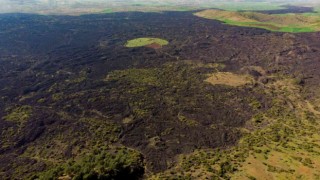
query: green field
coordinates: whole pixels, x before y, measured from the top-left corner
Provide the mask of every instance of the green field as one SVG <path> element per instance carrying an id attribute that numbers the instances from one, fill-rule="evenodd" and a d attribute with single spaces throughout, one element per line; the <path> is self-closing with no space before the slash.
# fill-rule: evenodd
<path id="1" fill-rule="evenodd" d="M 134 47 L 141 47 L 153 44 L 158 44 L 156 45 L 164 46 L 168 44 L 169 42 L 165 40 L 158 38 L 137 38 L 135 39 L 129 40 L 125 45 L 125 47 L 133 48 Z"/>
<path id="2" fill-rule="evenodd" d="M 298 33 L 303 32 L 315 32 L 320 31 L 320 18 L 317 13 L 311 14 L 313 13 L 303 14 L 276 14 L 272 15 L 260 13 L 252 12 L 239 12 L 235 11 L 213 10 L 205 10 L 195 13 L 194 15 L 204 18 L 209 19 L 213 19 L 218 20 L 230 25 L 259 28 L 266 29 L 271 31 L 284 32 Z"/>

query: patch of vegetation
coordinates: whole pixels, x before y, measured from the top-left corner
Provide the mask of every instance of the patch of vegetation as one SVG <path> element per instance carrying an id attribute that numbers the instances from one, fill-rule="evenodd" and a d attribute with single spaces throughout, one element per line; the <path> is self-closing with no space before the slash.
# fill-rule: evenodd
<path id="1" fill-rule="evenodd" d="M 129 135 L 135 137 L 127 141 L 134 146 L 137 144 L 135 139 L 139 138 L 142 141 L 153 145 L 152 146 L 142 147 L 138 146 L 145 155 L 149 163 L 147 168 L 162 168 L 159 162 L 159 158 L 170 161 L 173 156 L 164 156 L 161 150 L 165 146 L 167 142 L 170 142 L 170 148 L 179 148 L 184 152 L 188 152 L 198 146 L 207 147 L 209 143 L 221 145 L 221 139 L 226 140 L 228 144 L 234 142 L 240 135 L 239 131 L 236 127 L 241 126 L 246 118 L 251 118 L 249 113 L 253 110 L 249 104 L 255 96 L 255 92 L 247 92 L 244 88 L 251 88 L 245 85 L 240 88 L 236 88 L 232 86 L 214 86 L 204 81 L 209 73 L 225 67 L 224 65 L 214 64 L 203 64 L 187 62 L 183 62 L 167 63 L 157 68 L 139 69 L 129 69 L 110 72 L 106 78 L 106 82 L 113 85 L 111 92 L 113 98 L 126 104 L 130 117 L 129 122 L 141 123 L 138 130 L 130 130 Z M 198 139 L 200 136 L 204 138 L 200 140 L 190 141 L 190 139 Z M 162 123 L 161 127 L 158 123 Z"/>
<path id="2" fill-rule="evenodd" d="M 109 142 L 116 142 L 118 139 L 119 133 L 121 132 L 121 128 L 117 124 L 109 122 L 106 120 L 94 118 L 81 118 L 80 121 L 86 124 L 87 124 L 89 132 L 93 132 L 94 134 L 92 141 L 93 140 L 94 140 L 98 142 L 99 140 L 101 141 L 103 140 Z"/>
<path id="3" fill-rule="evenodd" d="M 111 153 L 109 149 L 100 148 L 95 150 L 91 153 L 85 155 L 80 159 L 68 161 L 67 163 L 57 166 L 37 176 L 40 179 L 102 179 L 140 179 L 144 172 L 144 168 L 143 159 L 141 154 L 135 151 L 124 148 L 117 148 Z"/>
<path id="4" fill-rule="evenodd" d="M 181 122 L 185 123 L 189 126 L 197 126 L 198 124 L 198 122 L 196 120 L 190 119 L 186 117 L 181 114 L 178 114 L 178 118 Z"/>
<path id="5" fill-rule="evenodd" d="M 198 150 L 193 153 L 186 155 L 182 155 L 179 163 L 174 167 L 166 172 L 157 174 L 154 178 L 165 178 L 174 177 L 178 179 L 193 179 L 197 178 L 202 179 L 239 179 L 246 178 L 255 179 L 255 177 L 263 179 L 269 179 L 273 177 L 279 179 L 290 178 L 288 179 L 303 177 L 307 179 L 314 179 L 319 174 L 320 160 L 319 156 L 320 152 L 320 145 L 317 140 L 320 136 L 318 131 L 319 125 L 312 124 L 308 118 L 311 117 L 309 107 L 304 105 L 294 110 L 287 104 L 287 101 L 306 104 L 305 100 L 299 95 L 300 90 L 292 79 L 281 79 L 266 85 L 264 90 L 272 97 L 278 97 L 273 102 L 271 108 L 266 111 L 259 111 L 254 118 L 260 123 L 263 122 L 259 119 L 267 120 L 268 124 L 263 125 L 266 127 L 253 129 L 248 125 L 249 129 L 243 130 L 244 136 L 235 147 L 225 150 Z M 261 104 L 253 100 L 251 104 L 259 109 Z M 319 121 L 319 117 L 314 114 L 311 116 Z M 308 116 L 304 111 L 309 111 Z"/>
<path id="6" fill-rule="evenodd" d="M 133 83 L 136 83 L 142 85 L 151 85 L 155 86 L 160 84 L 158 83 L 160 83 L 158 78 L 157 75 L 159 73 L 159 69 L 127 69 L 129 70 L 122 71 L 120 70 L 114 71 L 107 75 L 106 81 L 116 81 L 120 79 L 123 80 Z"/>
<path id="7" fill-rule="evenodd" d="M 125 47 L 131 48 L 136 47 L 140 47 L 149 45 L 154 44 L 161 45 L 159 46 L 164 46 L 169 44 L 169 42 L 163 39 L 157 38 L 136 38 L 138 39 L 129 40 L 125 45 Z"/>
<path id="8" fill-rule="evenodd" d="M 8 114 L 2 118 L 4 119 L 4 120 L 18 123 L 22 123 L 28 120 L 30 117 L 32 113 L 32 107 L 28 105 L 22 105 L 24 106 L 15 107 L 11 109 L 7 109 Z"/>
<path id="9" fill-rule="evenodd" d="M 75 84 L 83 82 L 87 80 L 88 73 L 91 71 L 87 69 L 84 70 L 81 70 L 78 74 L 78 75 L 72 78 L 66 79 L 65 81 L 69 84 Z"/>
<path id="10" fill-rule="evenodd" d="M 115 12 L 111 9 L 105 9 L 105 10 L 101 12 L 103 13 L 111 13 Z"/>
<path id="11" fill-rule="evenodd" d="M 54 101 L 58 101 L 63 99 L 63 93 L 54 93 L 56 94 L 52 94 L 52 100 Z"/>
<path id="12" fill-rule="evenodd" d="M 315 15 L 308 15 L 308 16 L 301 14 L 272 14 L 272 15 L 254 12 L 239 12 L 233 11 L 211 10 L 206 10 L 199 12 L 195 13 L 196 16 L 205 18 L 210 19 L 215 19 L 226 23 L 232 25 L 249 27 L 253 27 L 265 29 L 273 31 L 286 32 L 296 33 L 305 32 L 313 32 L 320 31 L 319 16 Z"/>

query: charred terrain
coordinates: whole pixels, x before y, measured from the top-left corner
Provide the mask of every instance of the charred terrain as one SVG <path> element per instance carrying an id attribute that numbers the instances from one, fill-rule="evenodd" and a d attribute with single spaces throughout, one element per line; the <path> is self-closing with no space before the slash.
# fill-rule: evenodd
<path id="1" fill-rule="evenodd" d="M 319 91 L 320 69 L 320 33 L 283 33 L 254 28 L 230 26 L 217 21 L 194 16 L 192 12 L 176 12 L 148 13 L 130 12 L 76 16 L 45 16 L 25 14 L 0 14 L 0 176 L 4 179 L 69 179 L 76 177 L 82 179 L 112 179 L 171 178 L 192 179 L 240 177 L 244 179 L 262 178 L 295 177 L 315 178 L 320 176 L 320 148 L 318 127 L 320 110 Z M 162 38 L 169 42 L 165 47 L 154 44 L 144 47 L 125 47 L 126 41 L 144 37 Z M 235 80 L 226 82 L 230 76 Z M 276 157 L 283 157 L 283 162 Z M 296 9 L 300 12 L 307 9 Z M 257 167 L 249 166 L 257 163 Z"/>

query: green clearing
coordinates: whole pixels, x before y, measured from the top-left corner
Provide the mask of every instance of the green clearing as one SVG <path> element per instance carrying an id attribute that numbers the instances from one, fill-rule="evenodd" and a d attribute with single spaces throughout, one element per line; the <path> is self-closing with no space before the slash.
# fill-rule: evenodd
<path id="1" fill-rule="evenodd" d="M 154 44 L 161 45 L 159 46 L 164 46 L 168 44 L 169 42 L 165 40 L 158 38 L 136 38 L 138 39 L 129 40 L 125 45 L 125 47 L 131 48 L 136 47 L 140 47 L 149 45 Z"/>
<path id="2" fill-rule="evenodd" d="M 206 10 L 195 13 L 194 15 L 204 18 L 209 19 L 213 19 L 218 20 L 230 25 L 240 26 L 247 27 L 252 27 L 266 29 L 271 31 L 284 32 L 298 33 L 307 32 L 315 32 L 320 31 L 320 18 L 317 13 L 295 14 L 277 14 L 271 15 L 253 12 L 239 12 L 233 11 L 211 10 Z"/>

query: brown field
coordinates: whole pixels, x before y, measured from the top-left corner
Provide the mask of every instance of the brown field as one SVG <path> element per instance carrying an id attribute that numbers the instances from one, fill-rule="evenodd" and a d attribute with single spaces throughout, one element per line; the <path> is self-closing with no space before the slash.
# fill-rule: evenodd
<path id="1" fill-rule="evenodd" d="M 205 81 L 208 82 L 213 85 L 224 85 L 236 87 L 238 86 L 242 86 L 248 84 L 249 84 L 254 80 L 248 75 L 241 75 L 228 72 L 217 72 L 219 73 L 214 73 L 209 76 Z"/>

